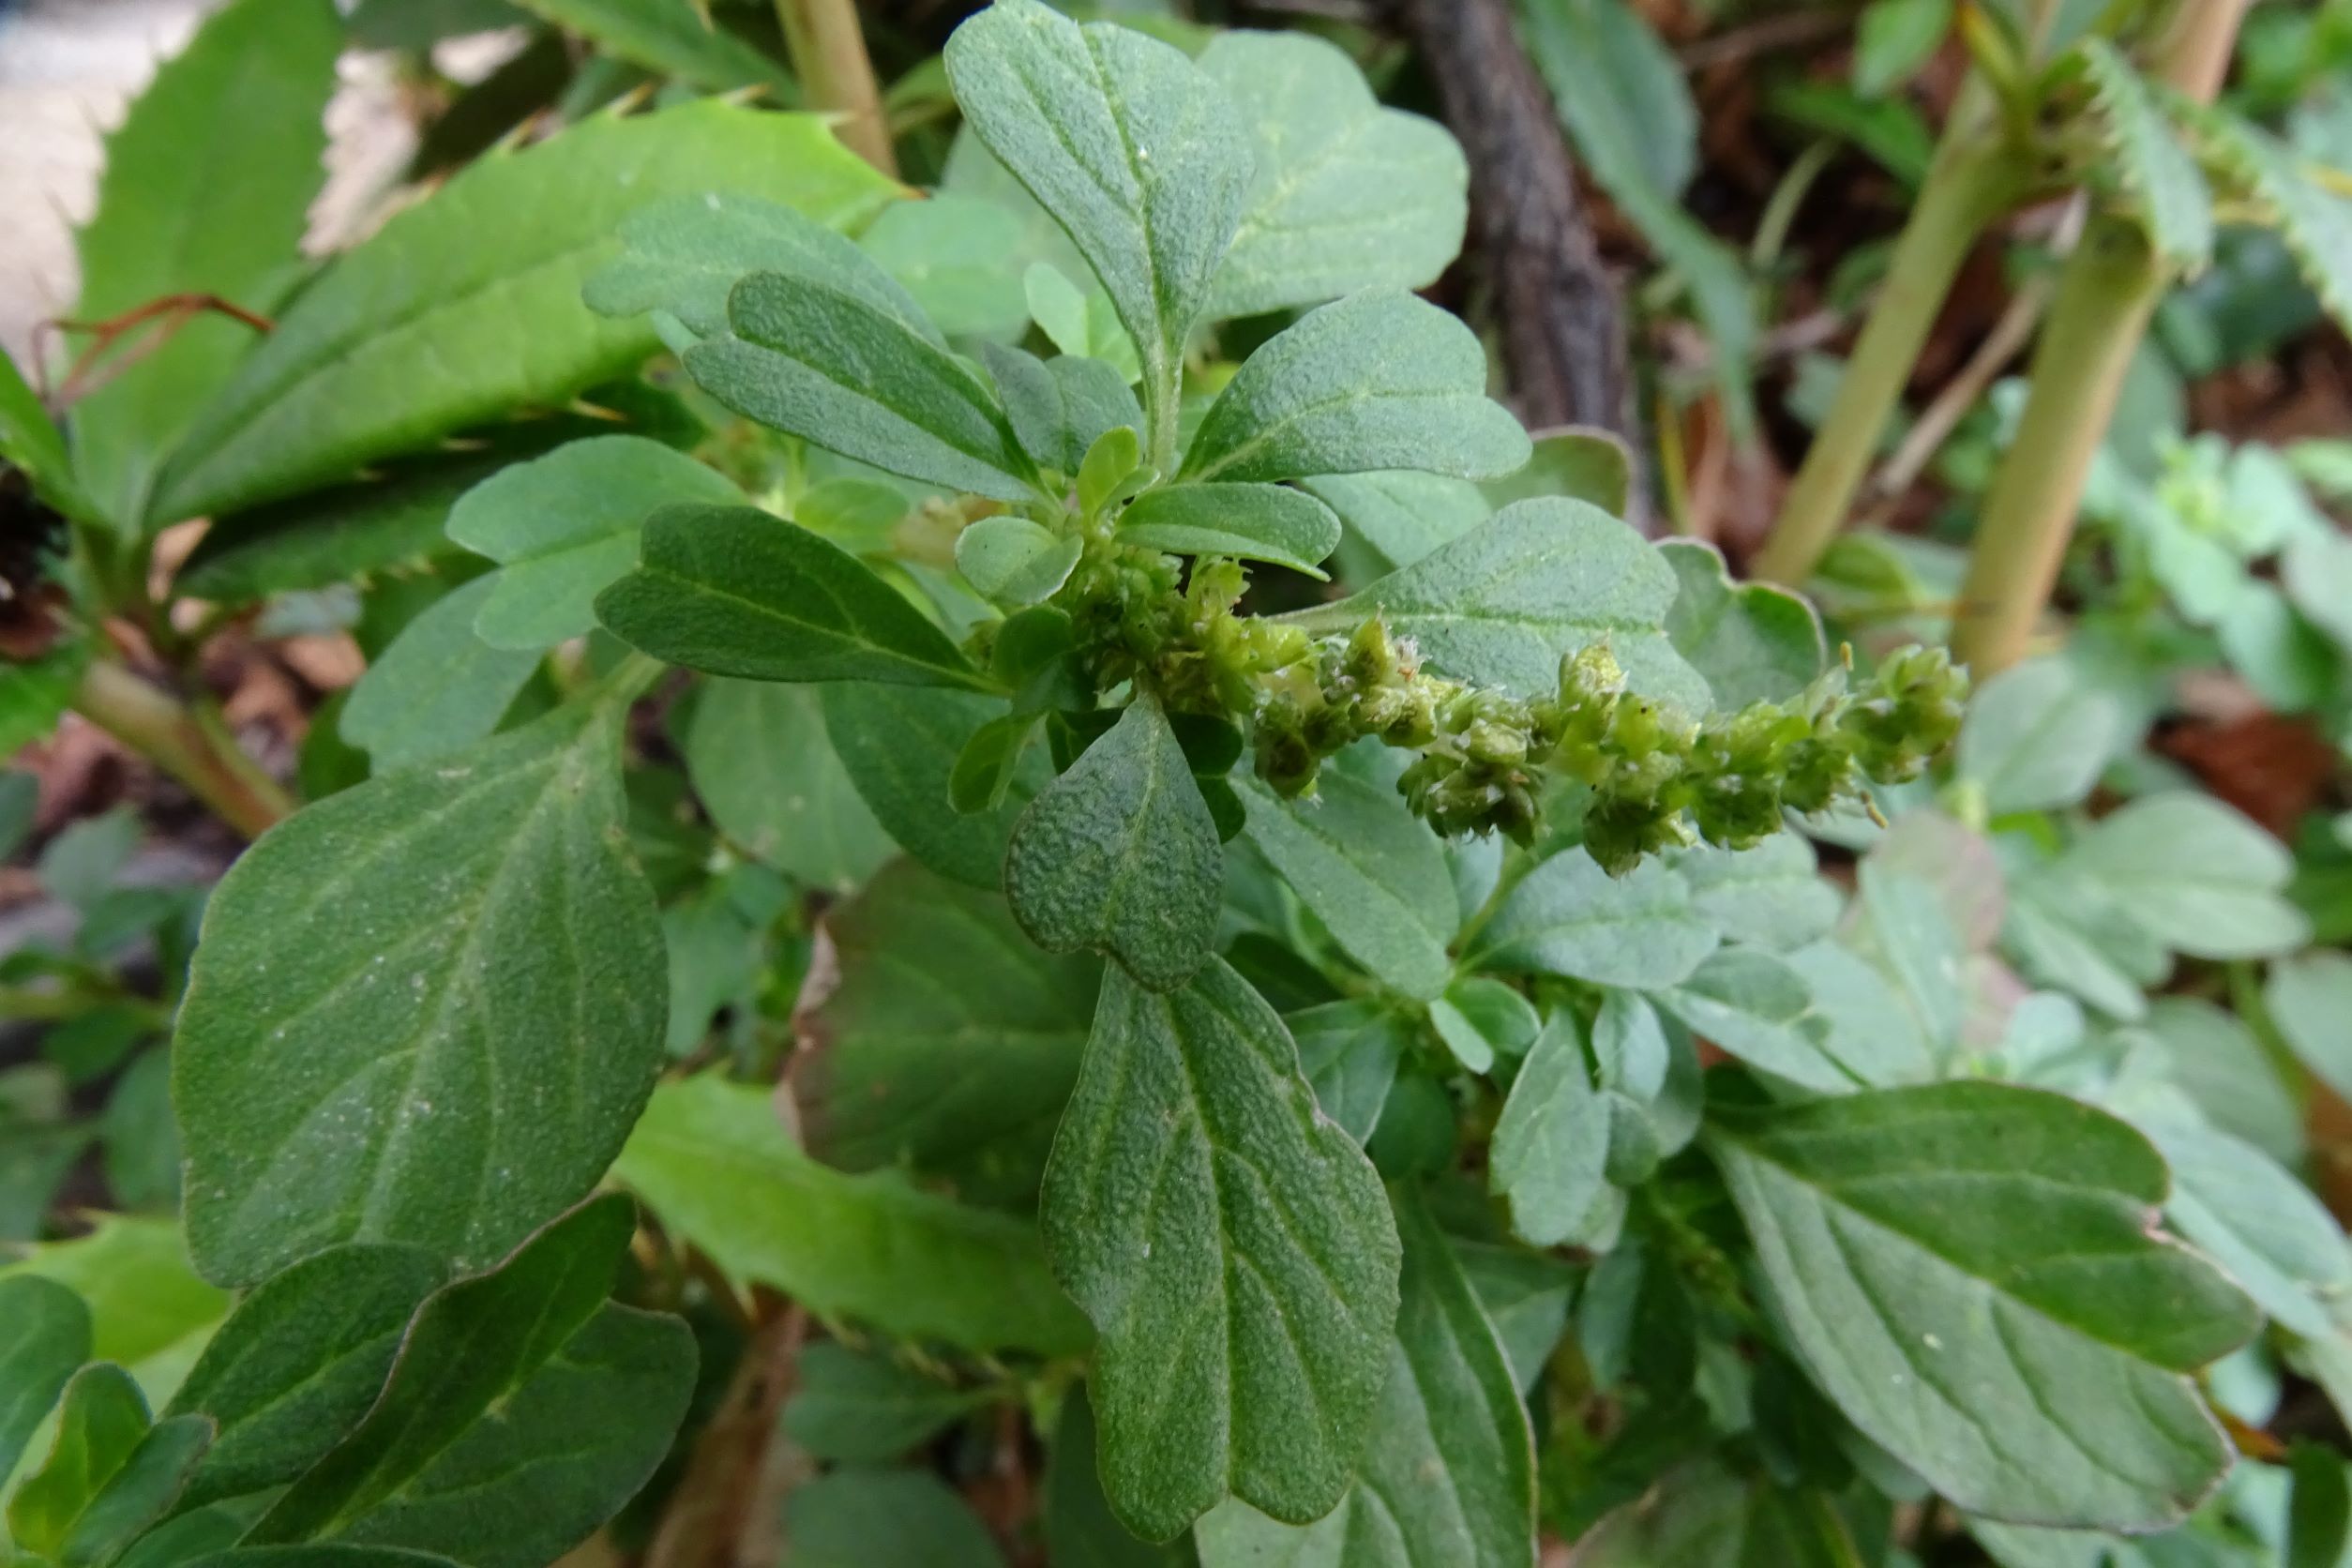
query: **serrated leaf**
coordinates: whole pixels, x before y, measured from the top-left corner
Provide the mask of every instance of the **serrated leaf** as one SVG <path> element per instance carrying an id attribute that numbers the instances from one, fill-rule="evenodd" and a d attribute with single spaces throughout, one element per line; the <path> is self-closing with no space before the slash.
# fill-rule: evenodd
<path id="1" fill-rule="evenodd" d="M 1448 1241 L 1418 1194 L 1392 1189 L 1403 1251 L 1400 1302 L 1386 1380 L 1354 1487 L 1332 1513 L 1304 1528 L 1279 1523 L 1239 1501 L 1228 1501 L 1200 1521 L 1198 1531 L 1203 1568 L 1523 1568 L 1536 1555 L 1536 1461 L 1528 1419 L 1497 1333 Z"/>
<path id="2" fill-rule="evenodd" d="M 1003 0 L 958 27 L 944 52 L 948 75 L 968 126 L 1061 224 L 1108 292 L 1140 356 L 1153 455 L 1171 455 L 1182 360 L 1186 336 L 1208 304 L 1214 276 L 1240 224 L 1253 158 L 1238 118 L 1222 90 L 1176 49 L 1108 23 L 1074 23 L 1034 0 Z"/>
<path id="3" fill-rule="evenodd" d="M 1804 598 L 1768 583 L 1733 583 L 1719 550 L 1698 541 L 1669 540 L 1658 547 L 1679 580 L 1676 599 L 1665 621 L 1665 630 L 1680 654 L 1707 679 L 1718 709 L 1736 710 L 1758 701 L 1786 702 L 1797 697 L 1826 668 L 1827 656 L 1819 616 Z"/>
<path id="4" fill-rule="evenodd" d="M 795 1362 L 795 1385 L 782 1410 L 782 1431 L 818 1458 L 833 1461 L 881 1462 L 897 1459 L 991 1399 L 988 1390 L 963 1389 L 878 1354 L 862 1353 L 830 1340 L 803 1349 Z"/>
<path id="5" fill-rule="evenodd" d="M 2210 194 L 2203 175 L 2150 87 L 2118 49 L 2106 39 L 2093 34 L 2076 45 L 2093 92 L 2092 103 L 2114 175 L 2135 201 L 2150 247 L 2169 266 L 2191 273 L 2201 269 L 2211 261 L 2215 226 Z"/>
<path id="6" fill-rule="evenodd" d="M 751 856 L 811 886 L 845 895 L 859 886 L 896 852 L 896 847 L 863 801 L 825 734 L 819 693 L 807 687 L 750 681 L 713 680 L 703 688 L 686 730 L 683 746 L 688 776 L 716 826 Z"/>
<path id="7" fill-rule="evenodd" d="M 1672 853 L 1666 861 L 1690 887 L 1692 913 L 1715 928 L 1724 940 L 1785 951 L 1799 949 L 1828 934 L 1835 927 L 1843 903 L 1836 885 L 1818 874 L 1817 857 L 1810 842 L 1799 834 L 1782 832 L 1743 852 L 1703 845 Z"/>
<path id="8" fill-rule="evenodd" d="M 930 869 L 972 886 L 992 890 L 999 887 L 1007 839 L 1023 808 L 1052 780 L 1051 767 L 1043 748 L 1030 747 L 1016 766 L 1004 802 L 989 813 L 959 814 L 949 807 L 952 769 L 974 731 L 1007 711 L 1004 703 L 972 692 L 944 688 L 840 682 L 819 686 L 828 737 L 861 797 L 892 838 Z"/>
<path id="9" fill-rule="evenodd" d="M 1379 104 L 1353 61 L 1336 46 L 1306 33 L 1222 33 L 1199 57 L 1199 69 L 1222 86 L 1250 129 L 1256 171 L 1239 229 L 1217 274 L 1208 309 L 1215 317 L 1238 317 L 1311 305 L 1373 287 L 1418 289 L 1434 282 L 1459 250 L 1467 219 L 1468 170 L 1462 152 L 1442 126 Z"/>
<path id="10" fill-rule="evenodd" d="M 1406 1018 L 1392 1007 L 1375 1000 L 1359 998 L 1320 1004 L 1287 1015 L 1284 1020 L 1297 1045 L 1301 1066 L 1322 1113 L 1346 1130 L 1360 1145 L 1370 1141 L 1406 1051 L 1412 1043 L 1413 1030 Z"/>
<path id="11" fill-rule="evenodd" d="M 1054 953 L 1093 948 L 1116 958 L 1147 988 L 1163 991 L 1184 985 L 1209 957 L 1224 886 L 1224 857 L 1218 832 L 1168 721 L 1155 701 L 1145 695 L 1129 703 L 1116 724 L 1033 801 L 1014 827 L 1004 860 L 1004 886 L 1014 915 L 1033 942 Z"/>
<path id="12" fill-rule="evenodd" d="M 188 1245 L 208 1278 L 248 1285 L 317 1248 L 348 1240 L 414 1242 L 466 1266 L 492 1261 L 600 1177 L 642 1105 L 663 1056 L 666 958 L 650 891 L 624 845 L 618 768 L 620 705 L 607 701 L 573 705 L 460 758 L 390 774 L 309 807 L 249 850 L 213 894 L 174 1039 L 174 1097 L 188 1154 Z"/>
<path id="13" fill-rule="evenodd" d="M 813 1044 L 797 1064 L 792 1080 L 808 1148 L 830 1165 L 852 1171 L 901 1167 L 944 1181 L 973 1200 L 1022 1202 L 1034 1196 L 1054 1128 L 1076 1078 L 1100 981 L 1100 962 L 1090 956 L 1048 956 L 1024 938 L 1000 898 L 938 878 L 911 862 L 885 868 L 862 894 L 826 915 L 840 983 L 807 1019 Z"/>
<path id="14" fill-rule="evenodd" d="M 1319 476 L 1302 481 L 1303 488 L 1327 504 L 1340 518 L 1349 535 L 1341 555 L 1349 580 L 1359 581 L 1407 566 L 1485 521 L 1492 513 L 1478 486 L 1466 481 L 1406 469 L 1355 475 Z"/>
<path id="15" fill-rule="evenodd" d="M 1458 924 L 1458 913 L 1440 839 L 1408 810 L 1394 791 L 1333 769 L 1324 773 L 1317 799 L 1286 803 L 1253 776 L 1237 787 L 1247 814 L 1246 835 L 1351 957 L 1380 982 L 1425 1001 L 1443 991 L 1454 967 L 1446 947 Z"/>
<path id="16" fill-rule="evenodd" d="M 602 320 L 580 307 L 580 283 L 616 252 L 615 230 L 626 214 L 663 195 L 725 189 L 786 202 L 822 221 L 850 224 L 876 211 L 893 188 L 835 141 L 819 117 L 761 113 L 712 99 L 634 118 L 597 117 L 530 150 L 481 159 L 331 265 L 207 407 L 162 477 L 152 514 L 159 520 L 229 512 L 339 478 L 381 458 L 420 449 L 520 405 L 550 405 L 637 366 L 658 343 L 646 322 Z"/>
<path id="17" fill-rule="evenodd" d="M 615 435 L 571 443 L 535 460 L 509 467 L 465 493 L 449 514 L 445 529 L 451 540 L 503 565 L 475 615 L 474 630 L 491 648 L 538 651 L 594 630 L 594 604 L 597 594 L 637 564 L 639 528 L 647 516 L 665 505 L 698 503 L 719 506 L 741 504 L 741 491 L 720 474 L 657 442 L 641 436 Z"/>
<path id="18" fill-rule="evenodd" d="M 716 674 L 784 683 L 857 681 L 984 688 L 988 685 L 934 623 L 854 557 L 799 525 L 749 506 L 666 506 L 644 520 L 637 569 L 607 588 L 596 601 L 596 613 L 607 629 L 658 659 Z"/>
<path id="19" fill-rule="evenodd" d="M 1579 847 L 1551 856 L 1516 885 L 1465 955 L 1466 964 L 1504 971 L 1557 974 L 1598 984 L 1652 988 L 1687 979 L 1718 943 L 1716 929 L 1694 910 L 1690 882 L 1660 860 L 1646 861 L 1622 879 L 1612 879 Z"/>
<path id="20" fill-rule="evenodd" d="M 309 205 L 324 182 L 324 115 L 344 38 L 327 0 L 247 0 L 212 15 L 183 52 L 165 62 L 108 141 L 96 217 L 75 236 L 83 286 L 72 316 L 86 323 L 109 320 L 173 295 L 215 295 L 250 311 L 268 313 L 297 275 Z M 83 487 L 120 531 L 142 531 L 158 472 L 208 400 L 261 339 L 249 325 L 208 312 L 195 314 L 150 354 L 120 360 L 121 372 L 74 405 L 74 464 Z"/>
<path id="21" fill-rule="evenodd" d="M 656 199 L 629 213 L 618 225 L 619 254 L 588 278 L 580 293 L 586 306 L 601 315 L 626 318 L 656 311 L 673 318 L 692 336 L 703 339 L 727 333 L 729 300 L 737 283 L 755 272 L 792 276 L 854 296 L 939 348 L 944 339 L 911 294 L 821 214 L 814 215 L 776 202 L 731 191 L 697 192 Z"/>
<path id="22" fill-rule="evenodd" d="M 1103 435 L 1116 429 L 1141 430 L 1145 417 L 1131 390 L 1116 370 L 1101 361 L 1063 354 L 1045 362 L 1018 349 L 984 343 L 980 356 L 994 379 L 1022 445 L 1041 467 L 1076 476 L 1090 450 Z"/>
<path id="23" fill-rule="evenodd" d="M 420 1309 L 381 1397 L 356 1429 L 280 1497 L 244 1539 L 254 1545 L 325 1540 L 458 1553 L 480 1568 L 536 1568 L 582 1540 L 635 1492 L 668 1449 L 694 1383 L 695 1349 L 685 1322 L 608 1303 L 615 1270 L 635 1229 L 634 1204 L 609 1195 L 584 1205 L 541 1231 L 494 1272 L 443 1289 Z"/>
<path id="24" fill-rule="evenodd" d="M 1315 309 L 1268 341 L 1247 359 L 1205 415 L 1184 460 L 1183 476 L 1195 481 L 1276 481 L 1305 476 L 1404 468 L 1474 479 L 1507 475 L 1526 463 L 1532 447 L 1515 415 L 1487 398 L 1485 353 L 1467 325 L 1441 309 L 1403 292 L 1371 290 Z"/>
<path id="25" fill-rule="evenodd" d="M 1829 1050 L 1830 1029 L 1826 1020 L 1813 1016 L 1811 992 L 1800 973 L 1784 958 L 1754 948 L 1731 947 L 1715 952 L 1681 984 L 1651 995 L 1654 1004 L 1696 1033 L 1755 1068 L 1816 1093 L 1841 1093 L 1855 1088 L 1856 1078 Z"/>
<path id="26" fill-rule="evenodd" d="M 686 350 L 685 364 L 697 384 L 736 413 L 876 467 L 955 490 L 1012 502 L 1034 496 L 1038 478 L 991 387 L 971 366 L 892 312 L 834 283 L 792 274 L 759 272 L 737 282 L 728 299 L 729 334 L 705 339 Z"/>
<path id="27" fill-rule="evenodd" d="M 1101 1430 L 1100 1472 L 1114 1512 L 1138 1535 L 1168 1539 L 1229 1493 L 1285 1521 L 1303 1523 L 1325 1515 L 1344 1495 L 1384 1379 L 1383 1348 L 1396 1311 L 1396 1230 L 1370 1163 L 1342 1129 L 1319 1116 L 1280 1017 L 1221 959 L 1213 959 L 1184 989 L 1154 995 L 1109 969 L 1077 1091 L 1062 1123 L 1039 1214 L 1055 1271 L 1100 1332 L 1089 1386 Z"/>
<path id="28" fill-rule="evenodd" d="M 1713 1111 L 1708 1142 L 1731 1188 L 1792 1341 L 1815 1380 L 1854 1424 L 1962 1508 L 2016 1523 L 2145 1530 L 2182 1518 L 2229 1467 L 2230 1449 L 2186 1374 L 2242 1344 L 2259 1323 L 2252 1305 L 2209 1265 L 2152 1234 L 2153 1211 L 2168 1185 L 2163 1161 L 2140 1135 L 2101 1112 L 2054 1094 L 1979 1081 L 1817 1100 L 1771 1110 Z"/>
<path id="29" fill-rule="evenodd" d="M 516 0 L 525 10 L 594 44 L 598 53 L 672 79 L 684 84 L 716 93 L 754 85 L 766 88 L 771 101 L 788 108 L 799 103 L 800 92 L 789 70 L 739 36 L 713 23 L 707 13 L 698 16 L 695 5 L 669 0 Z"/>
<path id="30" fill-rule="evenodd" d="M 2202 139 L 2207 163 L 2234 193 L 2266 205 L 2282 239 L 2318 298 L 2339 325 L 2352 331 L 2352 198 L 2320 185 L 2307 174 L 2293 149 L 2226 109 L 2190 106 L 2174 101 L 2174 113 L 2186 114 Z"/>
<path id="31" fill-rule="evenodd" d="M 354 1244 L 324 1249 L 272 1276 L 243 1300 L 207 1345 L 164 1413 L 205 1416 L 217 1425 L 215 1441 L 178 1506 L 185 1509 L 291 1483 L 354 1428 L 378 1397 L 413 1313 L 443 1279 L 444 1268 L 430 1253 L 416 1247 Z"/>
<path id="32" fill-rule="evenodd" d="M 1322 502 L 1300 490 L 1271 484 L 1209 483 L 1165 486 L 1145 491 L 1122 513 L 1116 536 L 1123 542 L 1178 554 L 1224 556 L 1274 563 L 1322 580 L 1328 576 L 1319 567 L 1342 537 L 1339 520 Z"/>
<path id="33" fill-rule="evenodd" d="M 540 664 L 540 649 L 492 648 L 474 628 L 499 586 L 495 575 L 478 578 L 453 590 L 413 619 L 362 675 L 342 710 L 339 727 L 344 741 L 369 752 L 378 771 L 390 771 L 462 750 L 490 735 Z"/>
<path id="34" fill-rule="evenodd" d="M 2078 804 L 2088 794 L 2103 768 L 2126 741 L 2127 716 L 2112 694 L 2086 680 L 2074 665 L 2060 656 L 2028 660 L 1998 673 L 1976 688 L 1957 742 L 1954 762 L 1958 776 L 1983 787 L 1987 808 L 1996 815 L 2017 811 L 2055 809 Z"/>
<path id="35" fill-rule="evenodd" d="M 17 1274 L 0 1280 L 0 1319 L 11 1324 L 11 1332 L 0 1348 L 0 1484 L 14 1471 L 29 1441 L 91 1350 L 91 1319 L 81 1298 L 64 1285 L 38 1275 Z"/>
<path id="36" fill-rule="evenodd" d="M 53 1559 L 59 1556 L 82 1514 L 123 1469 L 147 1435 L 151 1425 L 144 1398 L 128 1372 L 112 1363 L 96 1363 L 74 1374 L 60 1398 L 54 1439 L 43 1464 L 18 1483 L 7 1505 L 8 1532 L 15 1544 Z"/>
<path id="37" fill-rule="evenodd" d="M 1711 695 L 1704 678 L 1682 659 L 1661 628 L 1678 591 L 1673 568 L 1632 529 L 1586 504 L 1562 499 L 1522 502 L 1346 599 L 1283 617 L 1316 633 L 1351 630 L 1375 612 L 1386 618 L 1392 637 L 1413 638 L 1425 663 L 1456 679 L 1533 696 L 1556 693 L 1561 656 L 1604 641 L 1627 672 L 1630 688 L 1695 715 L 1707 711 Z"/>
<path id="38" fill-rule="evenodd" d="M 1048 1270 L 1035 1229 L 1028 1221 L 948 1202 L 890 1175 L 847 1176 L 802 1154 L 777 1119 L 769 1090 L 702 1076 L 660 1087 L 612 1171 L 615 1179 L 637 1193 L 671 1233 L 703 1250 L 729 1276 L 773 1287 L 824 1316 L 847 1318 L 893 1335 L 985 1353 L 1017 1350 L 1051 1358 L 1083 1351 L 1090 1333 Z"/>
<path id="39" fill-rule="evenodd" d="M 2308 919 L 2282 896 L 2293 869 L 2292 858 L 2280 843 L 2233 808 L 2208 795 L 2178 792 L 2142 797 L 2089 827 L 2068 852 L 2063 863 L 2071 870 L 2093 879 L 2116 899 L 2133 922 L 2177 952 L 2214 959 L 2263 957 L 2291 951 L 2309 939 Z"/>
<path id="40" fill-rule="evenodd" d="M 1522 1064 L 1496 1124 L 1488 1177 L 1489 1190 L 1509 1202 L 1513 1230 L 1524 1241 L 1540 1247 L 1589 1243 L 1621 1221 L 1622 1199 L 1605 1176 L 1609 1142 L 1609 1112 L 1593 1083 L 1581 1027 L 1571 1008 L 1556 1011 Z"/>

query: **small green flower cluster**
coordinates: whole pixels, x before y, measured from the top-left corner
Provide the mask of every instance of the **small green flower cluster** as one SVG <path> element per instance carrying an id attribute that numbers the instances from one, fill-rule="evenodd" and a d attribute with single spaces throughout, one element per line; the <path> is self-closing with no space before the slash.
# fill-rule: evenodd
<path id="1" fill-rule="evenodd" d="M 1313 681 L 1279 681 L 1257 715 L 1258 772 L 1288 796 L 1312 789 L 1321 760 L 1365 735 L 1421 753 L 1398 784 L 1414 811 L 1448 837 L 1499 830 L 1525 844 L 1541 825 L 1540 799 L 1546 777 L 1575 780 L 1592 792 L 1584 821 L 1584 846 L 1612 874 L 1630 870 L 1644 855 L 1700 840 L 1733 849 L 1751 847 L 1782 827 L 1784 810 L 1810 813 L 1861 794 L 1863 778 L 1890 784 L 1914 777 L 1956 734 L 1967 698 L 1968 680 L 1940 649 L 1910 647 L 1888 658 L 1860 689 L 1849 689 L 1846 669 L 1833 670 L 1788 703 L 1760 703 L 1696 720 L 1627 690 L 1624 672 L 1604 644 L 1563 658 L 1557 694 L 1528 701 L 1428 674 L 1375 618 L 1347 640 L 1320 643 Z"/>

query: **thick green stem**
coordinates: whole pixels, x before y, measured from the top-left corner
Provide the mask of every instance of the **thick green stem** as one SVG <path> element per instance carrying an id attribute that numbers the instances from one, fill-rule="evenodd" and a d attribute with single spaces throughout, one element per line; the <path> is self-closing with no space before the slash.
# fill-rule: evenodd
<path id="1" fill-rule="evenodd" d="M 1983 678 L 2020 658 L 2058 574 L 2091 462 L 2111 423 L 2126 372 L 2171 276 L 2134 220 L 2112 216 L 2094 221 L 2061 274 L 2058 295 L 2034 359 L 2028 398 L 2015 443 L 2004 459 L 1986 500 L 1955 618 L 1953 652 Z M 2211 101 L 2225 75 L 2237 31 L 2251 0 L 2197 0 L 2182 7 L 2156 53 L 2154 75 L 2196 102 Z"/>
<path id="2" fill-rule="evenodd" d="M 844 144 L 894 180 L 899 173 L 878 83 L 868 56 L 854 0 L 776 0 L 776 8 L 794 69 L 812 107 L 839 116 L 837 131 Z"/>
<path id="3" fill-rule="evenodd" d="M 77 711 L 167 773 L 243 836 L 254 838 L 296 809 L 292 796 L 238 748 L 217 719 L 190 708 L 115 663 L 100 659 L 87 667 L 73 699 Z"/>
<path id="4" fill-rule="evenodd" d="M 1834 403 L 1789 490 L 1766 545 L 1753 564 L 1754 576 L 1795 585 L 1808 579 L 1847 519 L 1862 478 L 1961 264 L 1982 231 L 2020 195 L 2030 169 L 2025 157 L 1981 111 L 1967 117 L 1980 123 L 1947 143 L 1925 184 L 1893 254 L 1887 278 L 1840 381 Z"/>

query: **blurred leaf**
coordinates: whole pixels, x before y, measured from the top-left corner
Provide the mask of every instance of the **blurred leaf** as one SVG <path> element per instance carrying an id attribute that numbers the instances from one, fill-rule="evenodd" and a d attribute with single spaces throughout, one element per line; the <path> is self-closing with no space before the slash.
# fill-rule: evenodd
<path id="1" fill-rule="evenodd" d="M 1906 83 L 1936 53 L 1951 27 L 1953 8 L 1952 0 L 1872 0 L 1863 10 L 1859 23 L 1852 69 L 1854 90 L 1866 97 L 1879 97 Z"/>
<path id="2" fill-rule="evenodd" d="M 490 737 L 541 664 L 541 648 L 494 648 L 474 628 L 501 587 L 497 573 L 458 586 L 413 620 L 364 672 L 342 709 L 339 726 L 343 740 L 369 752 L 377 772 L 384 773 L 462 750 Z"/>
<path id="3" fill-rule="evenodd" d="M 833 1340 L 806 1347 L 797 1357 L 795 1385 L 782 1410 L 783 1432 L 821 1460 L 878 1462 L 895 1460 L 991 1399 L 989 1391 L 959 1388 L 878 1354 L 859 1352 Z"/>
<path id="4" fill-rule="evenodd" d="M 1003 1568 L 1004 1558 L 988 1533 L 957 1493 L 928 1472 L 856 1467 L 838 1470 L 794 1488 L 784 1502 L 784 1525 L 792 1568 Z"/>
<path id="5" fill-rule="evenodd" d="M 851 893 L 896 852 L 896 847 L 867 807 L 826 737 L 818 692 L 805 686 L 714 679 L 703 686 L 686 734 L 684 747 L 687 774 L 716 825 L 747 853 L 810 886 L 839 894 Z"/>
<path id="6" fill-rule="evenodd" d="M 767 88 L 770 101 L 786 108 L 799 104 L 799 88 L 784 67 L 730 30 L 716 24 L 690 0 L 516 0 L 538 17 L 583 38 L 602 54 L 634 64 L 688 85 L 716 93 L 756 84 Z"/>

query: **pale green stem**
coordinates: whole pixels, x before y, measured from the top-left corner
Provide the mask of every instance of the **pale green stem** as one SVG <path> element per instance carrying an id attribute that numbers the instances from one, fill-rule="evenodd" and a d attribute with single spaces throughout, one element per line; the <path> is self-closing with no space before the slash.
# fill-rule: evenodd
<path id="1" fill-rule="evenodd" d="M 237 746 L 216 714 L 188 706 L 114 662 L 98 658 L 86 668 L 72 700 L 76 710 L 175 779 L 245 837 L 256 837 L 297 808 L 292 796 Z"/>

